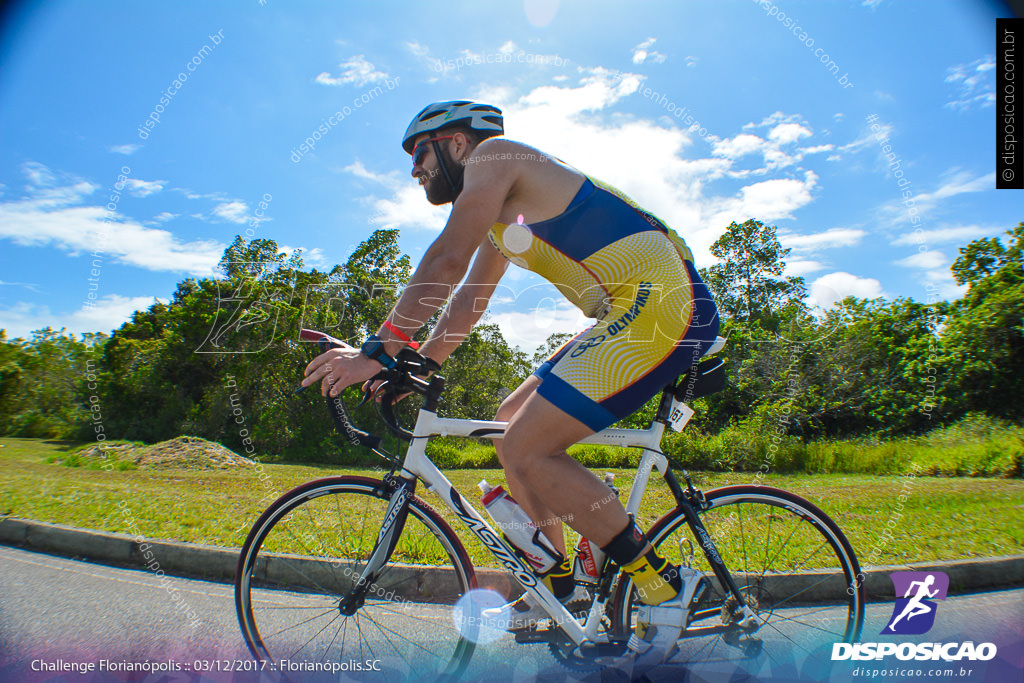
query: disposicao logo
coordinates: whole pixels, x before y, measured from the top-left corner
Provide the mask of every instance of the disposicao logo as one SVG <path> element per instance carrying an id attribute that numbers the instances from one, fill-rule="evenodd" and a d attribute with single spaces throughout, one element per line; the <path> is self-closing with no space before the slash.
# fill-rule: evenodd
<path id="1" fill-rule="evenodd" d="M 897 572 L 889 575 L 894 585 L 896 598 L 892 616 L 880 634 L 920 635 L 930 630 L 933 626 L 937 609 L 936 600 L 945 600 L 949 584 L 949 576 L 942 572 Z"/>
<path id="2" fill-rule="evenodd" d="M 946 600 L 950 577 L 942 572 L 897 572 L 890 574 L 895 590 L 896 599 L 892 615 L 880 634 L 887 635 L 920 635 L 930 630 L 934 624 L 937 607 L 935 600 Z M 986 661 L 996 657 L 997 647 L 992 643 L 982 643 L 975 645 L 974 641 L 941 643 L 935 642 L 912 643 L 878 642 L 833 643 L 831 660 L 879 660 L 893 655 L 900 660 Z"/>

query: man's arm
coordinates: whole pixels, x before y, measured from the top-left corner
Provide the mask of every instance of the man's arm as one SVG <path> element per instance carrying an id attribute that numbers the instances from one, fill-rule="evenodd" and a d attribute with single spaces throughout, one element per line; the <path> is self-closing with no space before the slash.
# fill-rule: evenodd
<path id="1" fill-rule="evenodd" d="M 497 161 L 467 164 L 464 178 L 464 188 L 454 205 L 445 229 L 428 249 L 388 319 L 390 323 L 410 338 L 450 296 L 453 288 L 464 276 L 473 255 L 486 239 L 486 234 L 496 221 L 515 180 L 515 166 Z M 385 343 L 385 350 L 391 355 L 397 353 L 405 344 L 389 330 L 383 326 L 377 334 Z M 480 146 L 492 147 L 485 142 Z"/>
<path id="2" fill-rule="evenodd" d="M 432 333 L 430 338 L 420 350 L 423 355 L 442 364 L 465 338 L 482 315 L 497 285 L 508 266 L 508 261 L 486 240 L 480 247 L 475 260 L 465 281 L 456 292 Z"/>

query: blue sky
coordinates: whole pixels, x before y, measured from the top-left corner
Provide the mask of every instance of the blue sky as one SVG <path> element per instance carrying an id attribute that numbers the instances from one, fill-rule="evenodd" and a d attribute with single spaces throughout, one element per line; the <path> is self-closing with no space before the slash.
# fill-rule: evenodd
<path id="1" fill-rule="evenodd" d="M 327 268 L 342 261 L 375 227 L 400 227 L 402 247 L 415 262 L 442 228 L 448 211 L 428 205 L 399 143 L 410 117 L 429 101 L 463 98 L 486 100 L 506 110 L 506 132 L 620 188 L 671 224 L 692 246 L 699 268 L 713 264 L 708 247 L 730 222 L 754 218 L 777 225 L 790 254 L 790 273 L 805 277 L 813 304 L 825 307 L 842 295 L 930 300 L 960 295 L 948 271 L 959 247 L 978 237 L 1000 234 L 1023 219 L 1021 192 L 994 190 L 994 17 L 1007 15 L 1000 4 L 971 1 L 824 0 L 647 2 L 372 3 L 255 1 L 215 3 L 40 2 L 6 17 L 0 87 L 0 326 L 14 337 L 48 325 L 76 332 L 109 331 L 155 299 L 168 300 L 178 280 L 212 275 L 225 246 L 245 230 L 303 252 L 307 265 Z M 536 277 L 511 267 L 489 313 L 512 341 L 531 351 L 552 332 L 581 329 L 587 322 Z M 91 253 L 101 246 L 98 274 Z M 316 134 L 312 151 L 299 147 Z"/>

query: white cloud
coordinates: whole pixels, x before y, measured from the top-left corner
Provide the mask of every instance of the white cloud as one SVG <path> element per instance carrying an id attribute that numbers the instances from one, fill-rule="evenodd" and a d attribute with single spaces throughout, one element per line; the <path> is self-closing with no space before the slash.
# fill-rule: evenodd
<path id="1" fill-rule="evenodd" d="M 933 199 L 942 199 L 960 194 L 992 190 L 995 186 L 995 172 L 971 178 L 971 172 L 963 171 L 951 172 L 949 179 L 932 194 L 923 194 L 916 196 L 919 201 L 925 201 Z"/>
<path id="2" fill-rule="evenodd" d="M 732 138 L 728 138 L 718 141 L 713 141 L 713 155 L 732 159 L 736 159 L 749 154 L 762 151 L 766 144 L 766 141 L 756 135 L 746 134 L 741 134 Z"/>
<path id="3" fill-rule="evenodd" d="M 785 233 L 779 236 L 784 246 L 798 250 L 815 251 L 821 249 L 848 247 L 859 243 L 868 233 L 864 230 L 845 228 L 833 228 L 823 232 L 804 235 Z"/>
<path id="4" fill-rule="evenodd" d="M 624 101 L 641 93 L 643 78 L 640 74 L 615 72 L 601 67 L 578 67 L 571 82 L 548 81 L 545 85 L 521 92 L 509 83 L 481 87 L 467 94 L 470 98 L 493 103 L 504 110 L 507 136 L 527 142 L 618 188 L 676 229 L 693 249 L 700 264 L 711 259 L 708 248 L 730 222 L 756 218 L 767 221 L 789 218 L 812 201 L 819 177 L 813 172 L 793 165 L 805 154 L 822 150 L 812 147 L 809 153 L 797 148 L 800 142 L 813 142 L 813 131 L 800 115 L 776 112 L 746 126 L 733 137 L 700 139 L 694 131 L 686 129 L 678 116 L 663 115 L 652 121 L 622 112 Z M 344 170 L 377 186 L 367 190 L 371 223 L 437 231 L 443 229 L 450 207 L 430 207 L 421 188 L 403 173 L 380 173 L 357 162 Z M 739 158 L 749 167 L 742 172 L 757 175 L 757 181 L 715 192 L 714 181 L 741 176 L 735 161 Z M 751 155 L 759 146 L 777 149 L 786 159 L 774 156 L 759 166 L 760 158 Z M 766 139 L 774 130 L 774 139 Z"/>
<path id="5" fill-rule="evenodd" d="M 839 271 L 818 278 L 810 285 L 810 295 L 807 300 L 812 307 L 829 308 L 847 296 L 853 296 L 865 299 L 872 299 L 885 296 L 880 282 L 872 278 L 862 278 L 846 272 Z"/>
<path id="6" fill-rule="evenodd" d="M 143 198 L 162 191 L 167 181 L 162 180 L 154 181 L 147 181 L 131 178 L 124 184 L 132 196 Z"/>
<path id="7" fill-rule="evenodd" d="M 0 203 L 0 238 L 6 238 L 21 246 L 53 246 L 76 255 L 80 253 L 102 252 L 104 257 L 125 264 L 151 270 L 183 272 L 199 276 L 213 274 L 225 245 L 212 241 L 180 242 L 171 232 L 146 227 L 102 206 L 83 205 L 87 198 L 100 188 L 85 181 L 74 182 L 64 187 L 31 187 L 28 197 Z M 49 183 L 55 176 L 42 166 L 32 166 L 30 178 Z"/>
<path id="8" fill-rule="evenodd" d="M 114 294 L 109 294 L 95 300 L 92 306 L 83 305 L 80 309 L 69 314 L 56 314 L 51 312 L 47 306 L 24 303 L 18 303 L 5 310 L 0 310 L 0 317 L 4 322 L 2 326 L 9 338 L 19 337 L 29 338 L 32 331 L 42 329 L 48 326 L 54 329 L 66 328 L 67 332 L 78 334 L 89 332 L 109 333 L 128 320 L 135 311 L 145 309 L 158 300 L 154 297 L 127 297 Z M 88 292 L 83 288 L 83 301 Z"/>
<path id="9" fill-rule="evenodd" d="M 380 226 L 392 226 L 441 232 L 446 222 L 449 208 L 432 206 L 426 200 L 424 190 L 410 176 L 405 180 L 395 171 L 385 174 L 375 173 L 365 168 L 361 161 L 357 161 L 342 170 L 355 176 L 372 182 L 392 193 L 390 198 L 369 197 L 369 202 L 374 211 L 370 218 L 370 224 Z"/>
<path id="10" fill-rule="evenodd" d="M 540 304 L 527 311 L 508 311 L 489 314 L 488 322 L 492 322 L 498 325 L 505 339 L 512 345 L 518 346 L 530 356 L 543 345 L 549 336 L 556 333 L 578 333 L 593 323 L 578 310 L 558 295 L 561 300 L 558 304 L 554 298 Z"/>
<path id="11" fill-rule="evenodd" d="M 894 262 L 896 265 L 927 270 L 932 270 L 940 268 L 947 265 L 948 261 L 942 252 L 935 250 L 929 250 L 915 253 L 908 257 Z"/>
<path id="12" fill-rule="evenodd" d="M 352 57 L 340 63 L 341 73 L 338 77 L 332 77 L 329 72 L 322 72 L 315 78 L 315 82 L 332 86 L 351 84 L 362 86 L 367 84 L 387 80 L 388 73 L 376 70 L 373 64 L 364 58 L 366 57 L 360 54 Z"/>
<path id="13" fill-rule="evenodd" d="M 698 61 L 698 58 L 694 56 L 688 55 L 685 59 L 685 63 L 688 68 L 692 68 L 696 66 Z"/>
<path id="14" fill-rule="evenodd" d="M 656 43 L 656 38 L 649 38 L 633 48 L 632 60 L 634 64 L 641 64 L 647 61 L 654 63 L 664 63 L 667 58 L 664 54 L 649 49 Z"/>
<path id="15" fill-rule="evenodd" d="M 824 265 L 818 261 L 797 259 L 793 259 L 786 262 L 785 267 L 785 275 L 789 276 L 798 277 L 824 269 Z"/>
<path id="16" fill-rule="evenodd" d="M 975 177 L 971 172 L 952 169 L 945 174 L 945 180 L 936 190 L 913 195 L 914 207 L 919 214 L 926 216 L 933 215 L 943 200 L 963 194 L 987 191 L 995 186 L 995 172 Z M 887 203 L 878 208 L 881 219 L 887 221 L 890 226 L 904 229 L 909 216 L 907 207 L 898 199 Z"/>
<path id="17" fill-rule="evenodd" d="M 999 232 L 998 228 L 986 228 L 976 225 L 968 225 L 966 226 L 951 226 L 928 230 L 909 232 L 903 234 L 891 242 L 892 245 L 930 244 L 954 241 L 965 243 L 982 236 Z"/>
<path id="18" fill-rule="evenodd" d="M 22 172 L 27 178 L 32 186 L 39 187 L 53 187 L 58 181 L 56 175 L 48 168 L 44 165 L 37 162 L 29 161 L 23 164 L 21 168 Z"/>
<path id="19" fill-rule="evenodd" d="M 428 47 L 415 41 L 405 42 L 405 45 L 412 54 L 418 57 L 426 56 L 430 51 Z"/>
<path id="20" fill-rule="evenodd" d="M 953 85 L 956 91 L 951 100 L 944 107 L 957 110 L 966 110 L 975 105 L 982 107 L 992 106 L 995 102 L 994 85 L 994 74 L 987 73 L 994 70 L 996 65 L 993 56 L 987 55 L 969 63 L 955 65 L 947 69 L 945 82 Z"/>
<path id="21" fill-rule="evenodd" d="M 119 154 L 128 155 L 132 154 L 143 146 L 139 144 L 125 144 L 123 145 L 113 146 L 107 149 L 111 152 Z"/>
<path id="22" fill-rule="evenodd" d="M 934 270 L 924 271 L 921 275 L 927 285 L 928 296 L 926 302 L 932 302 L 945 299 L 950 301 L 961 298 L 968 290 L 967 285 L 957 285 L 948 267 Z"/>
<path id="23" fill-rule="evenodd" d="M 224 221 L 239 224 L 247 222 L 248 206 L 244 202 L 236 200 L 229 202 L 224 202 L 217 205 L 213 210 L 213 215 Z"/>
<path id="24" fill-rule="evenodd" d="M 807 171 L 803 180 L 793 179 L 774 179 L 762 181 L 742 188 L 738 201 L 727 201 L 723 214 L 731 216 L 730 221 L 739 218 L 746 219 L 752 217 L 765 221 L 770 221 L 792 217 L 792 212 L 811 202 L 811 190 L 816 186 L 817 176 L 811 171 Z"/>
<path id="25" fill-rule="evenodd" d="M 789 144 L 795 142 L 803 137 L 808 137 L 812 136 L 812 132 L 805 126 L 795 123 L 784 123 L 776 126 L 769 132 L 768 138 L 780 144 Z"/>
<path id="26" fill-rule="evenodd" d="M 732 138 L 718 139 L 713 136 L 708 136 L 713 146 L 713 154 L 733 160 L 758 151 L 763 157 L 764 164 L 761 168 L 754 170 L 731 171 L 730 176 L 739 178 L 751 175 L 763 175 L 768 172 L 796 165 L 808 154 L 832 150 L 831 145 L 792 149 L 791 145 L 806 137 L 813 137 L 813 132 L 799 115 L 787 115 L 778 111 L 756 123 L 748 123 L 743 126 L 743 131 L 765 130 L 764 138 L 747 131 Z"/>
<path id="27" fill-rule="evenodd" d="M 300 255 L 305 266 L 320 266 L 327 265 L 327 263 L 323 250 L 319 248 L 306 249 L 301 247 L 293 247 L 286 245 L 279 245 L 278 250 L 290 258 L 295 252 L 300 251 Z"/>

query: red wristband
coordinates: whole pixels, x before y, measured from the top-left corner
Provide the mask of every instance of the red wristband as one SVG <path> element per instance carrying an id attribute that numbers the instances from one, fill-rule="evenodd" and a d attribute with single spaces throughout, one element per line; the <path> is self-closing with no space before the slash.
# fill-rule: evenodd
<path id="1" fill-rule="evenodd" d="M 395 326 L 387 319 L 382 326 L 392 332 L 399 340 L 407 343 L 412 350 L 417 350 L 419 347 L 419 343 L 414 341 L 407 335 Z"/>

